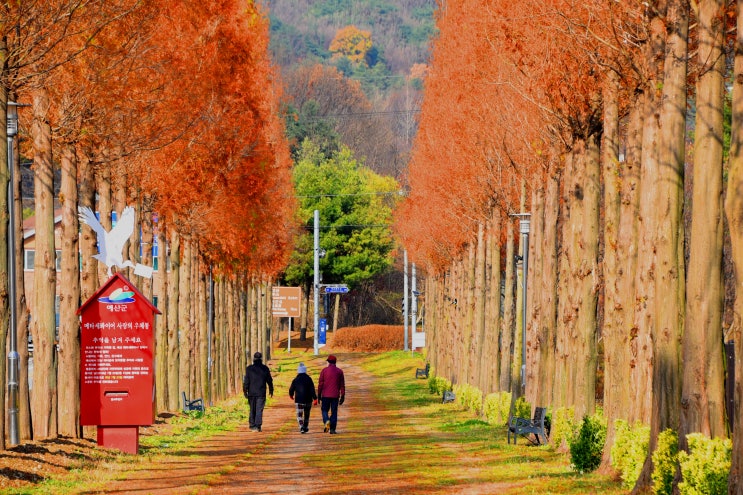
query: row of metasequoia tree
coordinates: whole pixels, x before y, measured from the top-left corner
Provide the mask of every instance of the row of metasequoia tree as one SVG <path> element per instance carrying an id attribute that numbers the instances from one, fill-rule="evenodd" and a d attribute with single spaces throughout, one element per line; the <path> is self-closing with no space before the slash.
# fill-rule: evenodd
<path id="1" fill-rule="evenodd" d="M 650 453 L 654 450 L 659 432 L 669 428 L 678 432 L 682 449 L 688 432 L 734 438 L 730 493 L 743 494 L 743 340 L 741 333 L 742 297 L 735 298 L 743 265 L 743 17 L 738 4 L 715 0 L 676 0 L 575 2 L 564 0 L 509 2 L 496 0 L 448 0 L 441 5 L 419 129 L 409 169 L 410 195 L 397 216 L 397 228 L 414 262 L 427 268 L 428 351 L 436 372 L 453 381 L 475 384 L 485 392 L 511 389 L 520 394 L 521 345 L 526 345 L 526 397 L 532 405 L 573 407 L 578 420 L 601 403 L 610 426 L 605 454 L 612 442 L 615 420 L 640 421 L 651 426 Z M 521 338 L 521 281 L 514 258 L 528 254 L 525 344 Z M 530 213 L 529 251 L 520 243 L 515 213 Z M 722 342 L 735 342 L 735 377 L 726 377 Z M 735 412 L 731 418 L 725 412 L 724 380 L 735 382 Z M 648 456 L 636 489 L 648 485 L 652 462 Z M 731 261 L 733 270 L 723 271 L 723 260 Z"/>
<path id="2" fill-rule="evenodd" d="M 157 411 L 179 409 L 180 392 L 216 400 L 238 391 L 246 353 L 267 348 L 265 329 L 270 312 L 268 283 L 288 261 L 295 224 L 289 150 L 278 114 L 280 90 L 268 56 L 268 21 L 264 12 L 250 0 L 193 1 L 189 0 L 39 0 L 7 3 L 0 7 L 0 57 L 3 61 L 0 109 L 10 100 L 31 105 L 20 109 L 19 155 L 33 161 L 35 216 L 35 274 L 32 294 L 18 290 L 18 341 L 24 343 L 29 329 L 34 343 L 32 391 L 28 390 L 26 345 L 21 345 L 20 440 L 79 435 L 79 321 L 75 311 L 107 278 L 106 267 L 92 257 L 98 252 L 93 230 L 78 224 L 78 207 L 86 206 L 98 211 L 104 228 L 111 229 L 111 212 L 121 213 L 126 204 L 136 206 L 137 227 L 123 257 L 151 267 L 153 239 L 159 240 L 159 268 L 153 281 L 125 273 L 146 296 L 153 297 L 153 286 L 159 287 L 158 305 L 162 312 L 155 325 Z M 8 329 L 10 284 L 23 288 L 23 269 L 16 269 L 17 279 L 11 282 L 5 269 L 0 272 L 0 322 Z M 0 266 L 7 266 L 8 198 L 6 186 L 0 187 Z M 55 193 L 61 212 L 61 246 L 54 246 Z M 55 291 L 60 287 L 58 341 L 55 332 Z M 20 188 L 17 178 L 12 195 L 20 212 Z M 61 272 L 55 271 L 55 248 L 61 251 Z M 0 437 L 5 447 L 6 421 L 0 419 Z M 2 166 L 1 183 L 8 184 L 10 170 Z M 6 356 L 6 338 L 0 339 L 0 355 Z M 22 260 L 19 241 L 15 247 L 15 262 Z M 13 227 L 21 240 L 19 214 Z M 6 383 L 6 368 L 1 366 L 0 383 Z M 0 403 L 5 403 L 5 386 L 0 387 Z M 29 323 L 26 300 L 33 309 Z"/>

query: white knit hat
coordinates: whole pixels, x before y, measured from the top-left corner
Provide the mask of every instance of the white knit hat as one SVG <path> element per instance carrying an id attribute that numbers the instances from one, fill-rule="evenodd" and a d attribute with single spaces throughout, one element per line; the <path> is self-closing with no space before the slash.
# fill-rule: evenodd
<path id="1" fill-rule="evenodd" d="M 307 369 L 304 363 L 300 363 L 297 370 L 298 373 L 306 373 L 307 371 Z"/>

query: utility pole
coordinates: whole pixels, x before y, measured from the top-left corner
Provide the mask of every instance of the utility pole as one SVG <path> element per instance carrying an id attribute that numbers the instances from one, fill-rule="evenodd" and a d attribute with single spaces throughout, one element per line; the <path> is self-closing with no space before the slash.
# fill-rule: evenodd
<path id="1" fill-rule="evenodd" d="M 320 288 L 319 265 L 319 210 L 314 210 L 314 279 L 313 283 L 314 293 L 314 355 L 317 356 L 319 352 L 318 334 L 319 332 L 319 292 Z"/>

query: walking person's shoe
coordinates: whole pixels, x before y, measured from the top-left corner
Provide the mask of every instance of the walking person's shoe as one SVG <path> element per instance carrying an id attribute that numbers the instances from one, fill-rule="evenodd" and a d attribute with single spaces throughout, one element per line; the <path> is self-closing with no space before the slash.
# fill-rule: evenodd
<path id="1" fill-rule="evenodd" d="M 324 427 L 324 432 L 326 432 L 327 433 L 330 429 L 330 422 L 328 421 L 326 421 Z"/>
<path id="2" fill-rule="evenodd" d="M 337 433 L 335 429 L 332 429 L 328 432 L 331 434 L 337 434 Z"/>

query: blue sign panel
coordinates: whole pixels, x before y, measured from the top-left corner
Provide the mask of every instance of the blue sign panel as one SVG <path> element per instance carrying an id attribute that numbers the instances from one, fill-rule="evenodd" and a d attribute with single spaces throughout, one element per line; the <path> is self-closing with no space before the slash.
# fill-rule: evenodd
<path id="1" fill-rule="evenodd" d="M 326 286 L 324 287 L 325 293 L 348 293 L 350 289 L 346 286 Z"/>
<path id="2" fill-rule="evenodd" d="M 319 319 L 318 340 L 318 344 L 326 344 L 326 342 L 327 320 L 323 318 Z"/>

